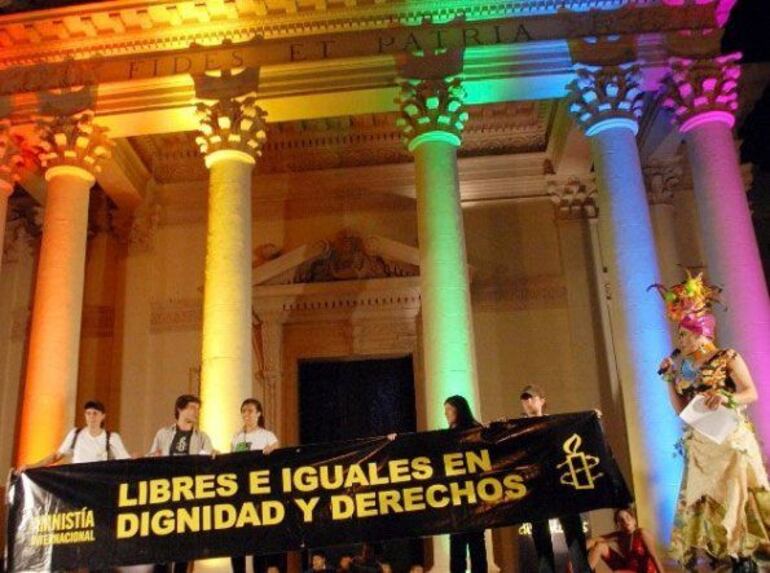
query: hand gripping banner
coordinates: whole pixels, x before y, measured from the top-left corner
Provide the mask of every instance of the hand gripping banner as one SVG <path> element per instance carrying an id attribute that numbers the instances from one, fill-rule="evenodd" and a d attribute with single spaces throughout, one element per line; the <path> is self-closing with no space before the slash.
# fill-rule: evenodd
<path id="1" fill-rule="evenodd" d="M 8 493 L 8 571 L 45 571 L 192 560 L 220 556 L 271 553 L 357 542 L 430 535 L 502 526 L 602 508 L 626 506 L 632 499 L 608 447 L 595 412 L 503 421 L 466 431 L 449 430 L 403 434 L 390 442 L 386 437 L 279 449 L 267 456 L 254 452 L 209 456 L 191 456 L 112 461 L 29 470 L 12 480 Z"/>

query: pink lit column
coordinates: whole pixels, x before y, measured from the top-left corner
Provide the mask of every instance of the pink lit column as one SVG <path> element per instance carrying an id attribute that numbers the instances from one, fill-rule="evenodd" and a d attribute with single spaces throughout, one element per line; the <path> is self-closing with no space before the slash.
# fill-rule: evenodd
<path id="1" fill-rule="evenodd" d="M 93 114 L 87 112 L 71 117 L 61 117 L 39 123 L 42 152 L 40 158 L 45 170 L 47 189 L 42 238 L 35 289 L 26 376 L 22 397 L 17 462 L 26 463 L 37 461 L 55 450 L 61 438 L 74 422 L 84 281 L 89 195 L 100 160 L 108 156 L 108 142 L 103 130 L 93 123 Z"/>
<path id="2" fill-rule="evenodd" d="M 759 392 L 759 401 L 755 406 L 754 421 L 764 442 L 766 453 L 770 447 L 770 301 L 742 177 L 732 129 L 735 121 L 734 113 L 737 108 L 737 84 L 740 74 L 739 53 L 706 60 L 672 58 L 667 105 L 673 112 L 680 131 L 684 136 L 691 168 L 709 280 L 724 288 L 725 308 L 717 308 L 719 346 L 735 347 L 746 359 Z"/>

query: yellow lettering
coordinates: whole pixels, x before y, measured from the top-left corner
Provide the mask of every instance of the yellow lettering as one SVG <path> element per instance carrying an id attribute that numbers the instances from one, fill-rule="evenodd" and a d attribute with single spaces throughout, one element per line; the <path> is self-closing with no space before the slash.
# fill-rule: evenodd
<path id="1" fill-rule="evenodd" d="M 332 519 L 335 520 L 347 519 L 351 517 L 355 510 L 355 503 L 349 496 L 344 495 L 331 496 Z"/>
<path id="2" fill-rule="evenodd" d="M 140 520 L 138 516 L 134 514 L 118 514 L 117 524 L 116 539 L 122 539 L 129 538 L 134 536 L 138 533 Z"/>
<path id="3" fill-rule="evenodd" d="M 450 453 L 443 456 L 445 471 L 445 476 L 450 477 L 459 475 L 463 475 L 467 474 L 464 464 L 463 454 L 458 452 L 459 453 Z"/>
<path id="4" fill-rule="evenodd" d="M 295 504 L 298 506 L 303 513 L 303 521 L 306 523 L 312 522 L 313 518 L 313 511 L 319 501 L 320 497 L 313 497 L 308 500 L 302 499 L 294 499 Z"/>
<path id="5" fill-rule="evenodd" d="M 249 476 L 250 484 L 249 490 L 252 495 L 269 494 L 271 490 L 269 484 L 269 470 L 265 469 L 266 470 L 257 470 L 250 472 Z"/>

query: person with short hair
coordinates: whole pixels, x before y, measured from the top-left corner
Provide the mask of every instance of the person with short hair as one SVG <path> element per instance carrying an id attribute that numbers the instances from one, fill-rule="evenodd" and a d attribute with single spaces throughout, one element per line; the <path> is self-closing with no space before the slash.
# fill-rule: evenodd
<path id="1" fill-rule="evenodd" d="M 71 463 L 83 463 L 103 461 L 114 459 L 127 459 L 131 457 L 127 451 L 118 433 L 105 430 L 106 409 L 103 403 L 97 400 L 88 400 L 83 407 L 85 426 L 72 428 L 68 433 L 57 450 L 36 463 L 20 466 L 16 472 L 21 472 L 29 469 L 56 464 L 66 457 L 71 457 Z"/>
<path id="2" fill-rule="evenodd" d="M 322 550 L 318 549 L 311 552 L 311 565 L 309 569 L 307 569 L 306 573 L 333 573 L 335 570 L 328 566 L 327 561 L 327 554 Z"/>
<path id="3" fill-rule="evenodd" d="M 620 571 L 630 573 L 665 573 L 663 565 L 656 553 L 654 539 L 648 532 L 637 526 L 636 518 L 630 508 L 620 508 L 615 510 L 613 517 L 617 530 L 605 535 L 589 540 L 587 546 L 589 553 L 589 564 L 593 571 L 603 561 L 612 571 Z"/>
<path id="4" fill-rule="evenodd" d="M 156 434 L 148 455 L 153 456 L 168 456 L 210 454 L 216 453 L 209 437 L 206 433 L 198 430 L 197 425 L 201 404 L 201 400 L 196 396 L 188 394 L 183 394 L 176 399 L 174 413 L 175 421 L 173 425 L 161 428 Z"/>
<path id="5" fill-rule="evenodd" d="M 208 435 L 196 428 L 201 406 L 201 400 L 196 396 L 188 394 L 182 394 L 176 399 L 174 408 L 175 424 L 161 428 L 156 434 L 149 452 L 148 456 L 176 456 L 216 454 Z M 177 563 L 157 564 L 154 568 L 155 573 L 186 573 L 188 566 L 188 562 L 175 562 Z"/>
<path id="6" fill-rule="evenodd" d="M 581 518 L 579 514 L 568 514 L 558 517 L 563 529 L 568 550 L 574 573 L 590 573 L 586 545 L 586 541 Z M 548 519 L 532 522 L 532 536 L 537 557 L 537 573 L 555 573 L 555 558 Z M 528 418 L 546 416 L 546 395 L 542 388 L 533 384 L 524 387 L 520 394 L 520 401 L 524 417 Z"/>
<path id="7" fill-rule="evenodd" d="M 471 573 L 486 573 L 488 568 L 485 541 L 485 533 L 483 529 L 450 534 L 450 573 L 465 573 L 467 569 L 467 558 L 470 553 Z M 447 422 L 451 429 L 465 430 L 481 426 L 479 422 L 475 419 L 467 401 L 463 396 L 455 395 L 446 399 L 444 403 L 444 411 Z"/>

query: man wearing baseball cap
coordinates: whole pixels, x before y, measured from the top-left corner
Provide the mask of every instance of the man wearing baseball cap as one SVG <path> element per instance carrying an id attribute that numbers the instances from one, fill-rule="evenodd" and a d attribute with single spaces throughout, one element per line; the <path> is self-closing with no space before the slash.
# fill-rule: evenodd
<path id="1" fill-rule="evenodd" d="M 580 515 L 575 514 L 559 516 L 574 573 L 591 573 L 587 558 L 586 540 Z M 555 559 L 549 524 L 548 520 L 532 522 L 532 536 L 536 552 L 538 564 L 537 573 L 555 573 Z M 545 393 L 541 387 L 533 384 L 524 387 L 520 393 L 520 401 L 524 417 L 539 417 L 545 415 L 546 401 Z"/>

